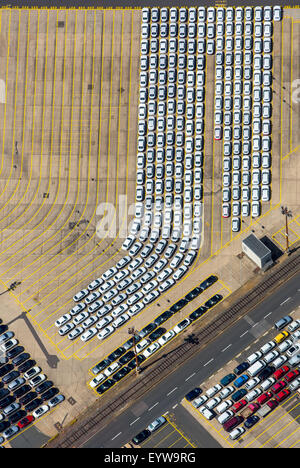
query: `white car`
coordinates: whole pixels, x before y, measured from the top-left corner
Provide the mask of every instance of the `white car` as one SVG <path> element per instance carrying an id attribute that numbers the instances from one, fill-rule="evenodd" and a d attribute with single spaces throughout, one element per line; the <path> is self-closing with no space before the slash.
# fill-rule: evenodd
<path id="1" fill-rule="evenodd" d="M 89 290 L 88 289 L 84 289 L 74 295 L 73 298 L 74 301 L 77 302 L 81 301 L 83 299 L 89 294 Z"/>
<path id="2" fill-rule="evenodd" d="M 107 377 L 111 376 L 114 373 L 121 367 L 121 364 L 117 362 L 114 362 L 108 366 L 104 371 L 104 375 Z"/>
<path id="3" fill-rule="evenodd" d="M 13 338 L 12 339 L 4 343 L 0 346 L 0 348 L 3 352 L 3 353 L 11 349 L 16 346 L 19 342 L 17 339 Z"/>
<path id="4" fill-rule="evenodd" d="M 262 394 L 262 390 L 259 388 L 251 391 L 245 395 L 245 399 L 249 402 L 250 402 L 257 399 L 258 396 Z"/>
<path id="5" fill-rule="evenodd" d="M 112 326 L 115 328 L 117 328 L 121 326 L 127 321 L 131 318 L 130 317 L 127 313 L 123 313 L 125 314 L 120 315 L 117 319 L 112 322 Z"/>
<path id="6" fill-rule="evenodd" d="M 77 315 L 80 312 L 86 308 L 86 304 L 83 302 L 81 302 L 77 304 L 70 310 L 70 315 L 73 316 Z"/>
<path id="7" fill-rule="evenodd" d="M 40 373 L 36 376 L 29 380 L 29 385 L 33 388 L 40 384 L 42 382 L 46 380 L 46 375 Z"/>
<path id="8" fill-rule="evenodd" d="M 49 411 L 49 406 L 47 405 L 43 405 L 41 406 L 34 411 L 33 410 L 32 416 L 33 414 L 34 418 L 39 418 L 47 412 Z"/>
<path id="9" fill-rule="evenodd" d="M 127 312 L 130 317 L 135 315 L 141 311 L 145 306 L 142 302 L 139 302 L 130 307 L 130 310 Z"/>
<path id="10" fill-rule="evenodd" d="M 174 330 L 170 330 L 167 332 L 159 338 L 158 343 L 162 346 L 169 341 L 175 336 L 176 336 L 176 332 Z"/>
<path id="11" fill-rule="evenodd" d="M 282 355 L 283 356 L 280 356 L 276 359 L 273 361 L 272 365 L 277 369 L 283 365 L 288 359 L 286 356 Z"/>
<path id="12" fill-rule="evenodd" d="M 66 324 L 62 327 L 60 328 L 58 332 L 60 336 L 63 336 L 70 332 L 71 330 L 75 328 L 75 324 L 73 323 L 68 323 Z"/>
<path id="13" fill-rule="evenodd" d="M 271 377 L 262 382 L 261 387 L 262 390 L 265 391 L 271 387 L 276 381 L 277 380 L 273 377 Z"/>
<path id="14" fill-rule="evenodd" d="M 184 265 L 182 266 L 180 266 L 172 276 L 175 281 L 178 281 L 181 277 L 185 275 L 188 270 L 188 267 Z"/>
<path id="15" fill-rule="evenodd" d="M 57 327 L 61 327 L 71 320 L 71 314 L 64 314 L 64 315 L 60 317 L 60 318 L 55 321 L 55 326 Z"/>
<path id="16" fill-rule="evenodd" d="M 190 319 L 186 318 L 179 322 L 173 329 L 176 334 L 177 334 L 184 330 L 185 328 L 189 326 L 191 322 Z"/>
<path id="17" fill-rule="evenodd" d="M 245 387 L 247 390 L 251 390 L 259 384 L 261 380 L 259 379 L 261 378 L 255 377 L 251 379 L 245 384 Z"/>
<path id="18" fill-rule="evenodd" d="M 208 397 L 205 395 L 203 395 L 195 399 L 192 403 L 192 405 L 196 408 L 200 407 L 202 405 L 208 400 Z"/>
<path id="19" fill-rule="evenodd" d="M 37 366 L 36 366 L 24 373 L 24 376 L 26 380 L 27 380 L 31 379 L 37 375 L 41 372 L 41 368 Z"/>
<path id="20" fill-rule="evenodd" d="M 107 378 L 103 373 L 102 373 L 98 375 L 89 382 L 89 386 L 92 388 L 94 388 L 96 387 Z"/>
<path id="21" fill-rule="evenodd" d="M 221 414 L 228 410 L 233 404 L 234 403 L 230 400 L 226 400 L 222 402 L 216 407 L 216 411 L 220 414 Z"/>
<path id="22" fill-rule="evenodd" d="M 228 386 L 221 390 L 220 394 L 219 395 L 221 399 L 225 399 L 226 398 L 230 395 L 235 391 L 235 388 L 232 386 Z"/>
<path id="23" fill-rule="evenodd" d="M 76 316 L 73 320 L 73 324 L 76 326 L 78 325 L 88 318 L 90 314 L 88 313 L 90 312 L 85 311 L 83 312 L 82 312 Z"/>
<path id="24" fill-rule="evenodd" d="M 251 210 L 251 214 L 253 218 L 256 217 L 260 216 L 261 206 L 260 207 L 260 202 L 258 201 L 253 201 L 252 203 Z"/>
<path id="25" fill-rule="evenodd" d="M 240 218 L 234 217 L 232 219 L 232 231 L 235 232 L 239 232 L 240 230 Z"/>
<path id="26" fill-rule="evenodd" d="M 103 340 L 105 339 L 115 331 L 115 329 L 114 327 L 109 325 L 110 326 L 105 327 L 97 336 L 99 340 Z"/>
<path id="27" fill-rule="evenodd" d="M 80 339 L 84 342 L 86 342 L 96 335 L 98 331 L 97 328 L 93 327 L 91 327 L 81 335 Z"/>
<path id="28" fill-rule="evenodd" d="M 150 357 L 153 354 L 160 348 L 160 344 L 157 342 L 153 343 L 143 352 L 144 357 L 146 358 Z"/>
<path id="29" fill-rule="evenodd" d="M 75 339 L 83 333 L 84 329 L 81 327 L 77 327 L 71 331 L 68 335 L 68 339 L 73 340 Z"/>
<path id="30" fill-rule="evenodd" d="M 189 251 L 187 254 L 185 259 L 184 260 L 184 265 L 189 266 L 192 264 L 196 257 L 197 253 L 196 251 Z"/>

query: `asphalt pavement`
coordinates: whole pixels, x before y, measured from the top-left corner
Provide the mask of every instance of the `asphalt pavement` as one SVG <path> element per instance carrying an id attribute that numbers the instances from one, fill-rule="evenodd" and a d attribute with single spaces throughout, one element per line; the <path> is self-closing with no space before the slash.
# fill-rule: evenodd
<path id="1" fill-rule="evenodd" d="M 300 273 L 283 285 L 280 289 L 245 316 L 236 322 L 231 328 L 227 330 L 198 354 L 187 362 L 185 366 L 178 368 L 140 400 L 138 400 L 107 426 L 93 435 L 81 447 L 86 448 L 93 448 L 100 447 L 113 448 L 122 446 L 136 434 L 142 430 L 157 417 L 167 412 L 172 411 L 188 391 L 207 380 L 213 374 L 241 352 L 250 346 L 259 338 L 267 332 L 254 347 L 256 348 L 268 341 L 278 333 L 273 326 L 274 322 L 283 316 L 293 311 L 300 303 Z M 205 433 L 201 444 L 205 445 Z M 251 354 L 251 347 L 246 354 Z M 243 360 L 243 353 L 240 359 Z"/>

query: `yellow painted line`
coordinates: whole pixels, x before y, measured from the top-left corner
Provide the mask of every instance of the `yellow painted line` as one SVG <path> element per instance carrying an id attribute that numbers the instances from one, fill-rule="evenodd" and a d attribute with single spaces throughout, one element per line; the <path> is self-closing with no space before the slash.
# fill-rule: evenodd
<path id="1" fill-rule="evenodd" d="M 285 417 L 288 412 L 288 415 L 293 408 L 292 407 L 289 411 L 285 411 L 283 415 L 272 424 L 267 427 L 264 431 L 259 434 L 251 441 L 242 448 L 246 448 L 248 447 L 252 444 L 260 437 L 267 432 L 274 426 L 280 422 Z M 275 413 L 280 409 L 283 407 L 279 406 L 277 408 L 270 413 L 270 415 Z M 285 403 L 291 400 L 294 396 L 295 395 L 291 395 L 291 397 L 283 401 L 285 402 Z M 268 418 L 264 418 L 264 420 L 261 420 L 261 423 L 266 422 Z M 257 428 L 260 423 L 257 423 L 253 428 L 253 430 L 255 426 Z"/>
<path id="2" fill-rule="evenodd" d="M 173 430 L 173 431 L 169 433 L 162 439 L 156 444 L 151 448 L 155 448 L 159 446 L 160 446 L 161 443 L 166 440 L 169 436 L 175 432 L 176 432 L 176 429 Z"/>
<path id="3" fill-rule="evenodd" d="M 18 84 L 19 68 L 20 43 L 20 25 L 21 21 L 20 20 L 21 13 L 19 10 L 18 26 L 18 30 L 17 51 L 16 74 L 15 80 L 14 103 L 14 107 L 13 130 L 12 143 L 13 141 L 12 148 L 12 154 L 11 152 L 12 158 L 11 163 L 10 172 L 8 177 L 5 177 L 6 182 L 4 187 L 2 191 L 0 193 L 0 198 L 1 198 L 6 189 L 7 186 L 11 178 L 14 162 L 14 156 L 15 150 L 14 146 L 15 138 L 15 123 L 17 111 Z M 3 152 L 4 150 L 4 144 L 5 140 L 3 136 Z M 8 81 L 6 84 L 6 90 L 8 86 Z M 2 167 L 0 172 L 1 174 L 2 172 Z M 4 158 L 4 153 L 3 156 Z"/>
<path id="4" fill-rule="evenodd" d="M 42 127 L 41 136 L 41 149 L 40 170 L 37 189 L 36 190 L 34 196 L 31 201 L 27 205 L 26 209 L 18 216 L 14 217 L 13 221 L 8 224 L 1 232 L 2 233 L 8 229 L 14 224 L 22 217 L 24 220 L 24 215 L 30 208 L 33 204 L 38 194 L 42 178 L 42 174 L 43 152 L 44 130 L 45 103 L 46 83 L 47 67 L 48 37 L 49 15 L 48 11 L 47 17 L 46 38 L 45 57 L 44 80 L 43 103 Z M 31 187 L 30 183 L 32 178 L 32 161 L 33 157 L 34 137 L 34 125 L 32 128 L 31 151 L 31 161 L 30 178 L 28 182 L 26 190 L 16 206 L 8 215 L 0 220 L 3 221 L 13 214 L 15 210 L 19 207 L 22 201 L 25 197 L 28 191 Z M 39 12 L 38 10 L 38 29 L 39 27 Z M 28 222 L 22 225 L 23 230 Z M 22 158 L 23 156 L 23 150 L 24 142 L 22 145 Z M 34 95 L 34 102 L 36 97 L 36 89 Z M 34 116 L 35 114 L 35 102 L 34 104 Z M 17 228 L 13 234 L 15 234 L 18 230 Z M 37 76 L 37 70 L 34 75 Z M 36 69 L 37 67 L 37 59 L 36 61 Z M 42 206 L 45 200 L 43 199 Z M 35 88 L 36 86 L 36 80 L 35 82 Z M 32 216 L 30 220 L 32 220 Z M 4 238 L 2 242 L 4 242 Z M 37 57 L 37 51 L 36 54 Z M 50 180 L 49 183 L 50 186 Z"/>
<path id="5" fill-rule="evenodd" d="M 73 131 L 73 111 L 74 89 L 75 61 L 76 63 L 76 38 L 77 16 L 77 12 L 76 10 L 75 21 L 74 48 L 73 76 L 72 93 L 71 115 L 70 132 L 70 143 L 69 160 L 68 165 L 69 169 L 68 188 L 67 193 L 64 198 L 64 204 L 59 214 L 53 222 L 41 234 L 30 242 L 26 247 L 43 235 L 48 231 L 53 224 L 57 222 L 62 213 L 64 208 L 67 204 L 69 196 L 71 184 L 70 183 L 70 171 L 72 154 L 73 138 L 72 129 Z M 79 194 L 80 185 L 81 179 L 81 158 L 79 158 L 78 170 L 77 187 L 77 193 L 75 202 L 72 202 L 73 209 L 63 225 L 58 230 L 56 229 L 53 235 L 49 238 L 42 244 L 43 246 L 52 239 L 62 230 L 69 220 L 73 213 L 77 205 Z M 41 256 L 37 256 L 37 258 L 29 265 L 18 271 L 18 275 L 27 268 L 37 261 L 40 261 L 42 257 L 50 252 L 55 246 L 55 245 L 47 249 L 46 253 Z M 15 264 L 11 266 L 8 270 L 6 270 L 5 274 L 26 258 L 31 255 L 37 250 L 41 249 L 41 244 Z M 81 148 L 81 128 L 79 133 L 80 139 L 79 145 Z M 83 59 L 83 65 L 82 78 L 84 75 L 84 56 Z M 48 214 L 57 203 L 54 202 Z M 64 239 L 60 239 L 59 243 L 71 234 L 72 230 Z M 45 218 L 41 221 L 45 224 Z M 81 103 L 83 98 L 83 92 L 81 98 Z M 56 199 L 58 196 L 58 192 L 57 190 Z M 43 264 L 49 263 L 50 260 Z M 23 281 L 27 278 L 23 277 Z M 82 107 L 81 109 L 81 115 L 82 113 Z"/>
<path id="6" fill-rule="evenodd" d="M 49 192 L 51 183 L 52 165 L 53 161 L 54 121 L 55 98 L 57 53 L 57 39 L 55 43 L 54 66 L 53 83 L 52 117 L 51 132 L 51 140 L 49 164 L 49 179 L 47 192 Z M 23 234 L 23 230 L 38 214 L 43 207 L 45 200 L 44 198 L 41 205 L 33 217 L 24 224 L 5 239 L 6 241 L 22 229 L 22 237 L 15 242 L 10 244 L 6 249 L 1 249 L 1 254 L 4 253 L 20 241 L 24 241 L 27 236 L 31 234 L 32 230 L 29 229 L 27 234 Z M 60 190 L 61 178 L 60 176 L 61 170 L 58 170 L 58 186 L 55 199 L 50 209 L 34 229 L 36 230 L 45 223 L 47 218 L 55 207 L 58 196 Z M 64 106 L 65 73 L 65 54 L 66 46 L 67 24 L 67 13 L 66 11 L 65 32 L 64 64 L 63 75 L 62 102 L 62 114 L 61 121 L 63 124 Z M 51 227 L 53 223 L 38 236 L 32 240 L 27 244 L 22 246 L 19 250 L 15 251 L 12 256 L 9 257 L 0 264 L 2 266 L 23 249 L 30 245 L 40 237 L 44 235 L 47 230 Z M 61 155 L 61 151 L 60 149 L 59 165 L 60 169 L 62 161 Z M 8 268 L 7 272 L 20 262 L 20 261 Z M 60 146 L 61 148 L 62 135 L 61 131 L 60 142 Z M 27 256 L 23 255 L 22 259 L 24 260 Z M 76 27 L 76 22 L 77 18 L 75 18 L 75 29 Z M 57 23 L 58 12 L 56 18 L 56 25 Z M 69 175 L 69 181 L 70 179 L 70 173 Z M 71 125 L 72 127 L 72 120 Z"/>
<path id="7" fill-rule="evenodd" d="M 282 159 L 285 159 L 291 155 L 295 152 L 300 148 L 300 144 L 298 145 L 292 150 L 284 156 L 283 155 Z"/>
<path id="8" fill-rule="evenodd" d="M 166 415 L 166 418 L 170 425 L 174 427 L 181 436 L 181 438 L 182 438 L 192 446 L 190 447 L 196 448 L 196 446 L 186 437 L 184 433 L 180 430 L 175 422 L 171 422 L 169 418 Z"/>
<path id="9" fill-rule="evenodd" d="M 118 138 L 117 163 L 117 167 L 119 167 L 119 145 L 120 137 L 119 139 L 120 129 L 121 101 L 121 88 L 122 78 L 123 40 L 123 22 L 122 20 L 121 47 L 121 54 L 120 77 L 119 106 Z M 23 289 L 22 293 L 27 290 L 31 288 L 42 279 L 47 276 L 59 266 L 69 259 L 78 254 L 78 251 L 85 246 L 81 246 L 80 249 L 65 259 L 57 265 L 56 265 L 49 271 L 25 289 Z M 113 74 L 113 64 L 112 62 L 111 79 L 110 104 L 109 129 L 108 133 L 109 135 L 108 156 L 110 155 L 110 138 L 111 132 L 110 128 L 111 116 L 112 104 L 111 106 L 112 89 L 112 85 L 115 78 Z M 75 273 L 68 277 L 64 282 L 60 282 L 59 286 L 51 290 L 49 294 L 44 296 L 40 304 L 49 296 L 68 282 L 74 277 L 78 275 Z M 74 267 L 77 263 L 82 263 L 83 259 L 88 256 L 92 252 L 88 252 L 88 253 L 75 262 L 65 269 L 59 276 L 66 273 L 70 269 Z M 58 280 L 56 276 L 53 280 L 47 283 L 41 288 L 40 287 L 39 292 L 48 287 L 52 283 Z M 107 185 L 106 198 L 106 206 L 108 203 L 108 195 L 110 191 Z M 118 187 L 118 176 L 116 179 L 116 197 L 117 199 Z M 25 302 L 29 301 L 35 294 L 34 292 L 32 295 L 26 298 Z M 109 182 L 109 165 L 108 163 L 107 174 L 107 179 Z M 95 231 L 92 238 L 96 235 Z M 116 213 L 115 211 L 114 217 L 115 219 Z M 96 207 L 94 214 L 97 208 L 97 202 Z M 90 265 L 89 264 L 84 266 L 86 267 Z M 112 44 L 112 51 L 113 49 L 113 42 Z M 97 190 L 97 197 L 99 192 Z M 58 254 L 61 255 L 62 251 Z M 90 262 L 93 263 L 94 259 Z M 104 220 L 102 218 L 101 222 Z M 112 224 L 114 221 L 112 219 Z M 54 259 L 52 257 L 51 261 Z M 45 267 L 43 265 L 41 268 Z M 95 250 L 95 246 L 93 250 Z"/>
<path id="10" fill-rule="evenodd" d="M 298 426 L 296 430 L 290 433 L 286 438 L 282 440 L 274 447 L 272 448 L 277 448 L 282 444 L 285 442 L 297 432 L 300 428 L 300 426 Z M 297 419 L 299 416 L 296 418 Z M 285 448 L 284 446 L 283 448 Z"/>
<path id="11" fill-rule="evenodd" d="M 288 447 L 288 448 L 292 448 L 296 446 L 300 441 L 300 439 L 298 439 L 294 444 Z"/>
<path id="12" fill-rule="evenodd" d="M 22 136 L 22 143 L 20 169 L 20 173 L 17 184 L 15 188 L 10 196 L 0 209 L 0 213 L 4 209 L 9 205 L 13 203 L 12 201 L 21 183 L 23 172 L 24 149 L 25 143 L 26 126 L 27 108 L 27 99 L 28 65 L 29 48 L 30 16 L 30 11 L 28 15 L 27 38 L 26 56 L 25 77 L 25 85 L 24 96 L 23 113 Z M 33 114 L 32 121 L 32 142 L 34 137 L 35 115 L 36 87 L 37 66 L 38 60 L 38 48 L 39 26 L 39 12 L 38 10 L 37 27 L 36 47 L 35 52 L 36 60 L 34 84 Z M 1 222 L 3 221 L 13 214 L 13 213 L 18 207 L 22 201 L 24 197 L 27 190 L 26 190 L 22 198 L 18 202 L 13 210 L 7 214 L 4 218 L 1 218 Z M 27 189 L 29 187 L 32 175 L 32 154 L 31 152 L 30 172 L 29 170 L 30 176 L 27 185 Z M 15 153 L 14 144 L 15 139 L 13 136 L 13 154 Z M 12 167 L 11 172 L 12 174 Z"/>
<path id="13" fill-rule="evenodd" d="M 291 56 L 290 73 L 291 77 L 290 82 L 293 83 L 293 33 L 294 25 L 293 23 L 294 21 L 292 17 L 291 24 Z M 292 112 L 292 89 L 293 89 L 291 85 L 290 96 L 290 151 L 292 147 L 292 117 L 293 119 Z"/>
<path id="14" fill-rule="evenodd" d="M 3 137 L 2 144 L 2 155 L 1 162 L 0 175 L 2 174 L 4 161 L 4 151 L 5 143 L 6 123 L 7 99 L 8 79 L 8 69 L 10 53 L 10 42 L 11 36 L 10 38 L 11 17 L 11 9 L 9 12 L 9 16 L 8 35 L 7 33 L 8 40 L 7 55 L 6 64 L 5 85 L 5 94 L 4 113 L 3 132 L 2 139 Z M 1 17 L 2 19 L 2 14 Z"/>
<path id="15" fill-rule="evenodd" d="M 168 446 L 168 448 L 171 448 L 178 442 L 182 439 L 181 435 L 175 442 Z"/>

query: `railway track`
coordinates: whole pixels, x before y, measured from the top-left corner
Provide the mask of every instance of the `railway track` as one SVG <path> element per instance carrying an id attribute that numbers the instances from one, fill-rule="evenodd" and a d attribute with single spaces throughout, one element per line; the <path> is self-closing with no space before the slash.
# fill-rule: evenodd
<path id="1" fill-rule="evenodd" d="M 201 329 L 193 333 L 193 340 L 186 340 L 174 349 L 158 358 L 155 362 L 145 368 L 144 373 L 136 380 L 124 390 L 117 395 L 115 399 L 96 410 L 89 416 L 86 414 L 83 422 L 78 421 L 46 446 L 50 448 L 68 448 L 75 447 L 82 444 L 85 438 L 90 438 L 92 432 L 96 432 L 107 424 L 111 415 L 120 412 L 133 401 L 139 398 L 167 375 L 166 371 L 177 368 L 184 363 L 190 358 L 199 352 L 199 346 L 195 347 L 195 339 L 203 347 L 230 326 L 238 319 L 245 315 L 261 301 L 267 291 L 274 289 L 296 274 L 300 269 L 300 254 L 290 259 L 277 270 L 269 273 L 268 277 L 264 278 L 254 289 L 240 299 L 229 308 L 217 317 L 210 323 Z"/>

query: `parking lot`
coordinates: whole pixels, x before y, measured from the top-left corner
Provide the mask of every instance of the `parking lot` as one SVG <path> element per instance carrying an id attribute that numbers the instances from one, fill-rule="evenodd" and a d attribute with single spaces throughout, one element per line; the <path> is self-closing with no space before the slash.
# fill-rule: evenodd
<path id="1" fill-rule="evenodd" d="M 179 448 L 194 448 L 193 442 L 180 430 L 174 421 L 167 417 L 167 423 L 165 424 L 159 429 L 149 438 L 145 442 L 141 444 L 141 447 L 146 448 L 170 448 L 174 449 Z"/>
<path id="2" fill-rule="evenodd" d="M 235 372 L 234 368 L 243 362 L 247 362 L 248 357 L 262 348 L 266 349 L 272 346 L 265 343 L 270 343 L 278 333 L 273 329 L 256 339 L 254 343 L 228 363 L 225 367 L 218 371 L 208 380 L 201 385 L 204 397 L 202 395 L 190 402 L 183 400 L 181 404 L 209 433 L 222 447 L 253 448 L 295 448 L 299 447 L 299 431 L 300 399 L 298 390 L 289 390 L 289 385 L 285 379 L 284 375 L 288 376 L 290 371 L 299 367 L 289 365 L 288 359 L 296 355 L 297 351 L 292 351 L 286 356 L 291 346 L 299 344 L 299 339 L 291 335 L 285 338 L 277 347 L 272 344 L 274 352 L 278 347 L 278 354 L 275 353 L 268 365 L 274 367 L 273 371 L 279 376 L 271 379 L 269 384 L 268 379 L 255 381 L 250 388 L 250 383 L 256 378 L 247 375 L 248 370 L 232 376 L 233 383 L 225 384 L 215 391 L 212 399 L 216 398 L 216 404 L 211 410 L 215 415 L 207 421 L 208 414 L 200 413 L 201 408 L 206 408 L 209 398 L 205 398 L 205 392 L 217 385 L 225 375 Z M 225 431 L 217 419 L 222 416 L 224 421 L 228 420 L 226 414 L 229 407 L 228 418 L 232 418 L 244 412 L 246 408 L 262 400 L 261 394 L 267 395 L 263 403 L 257 405 L 253 412 L 248 414 L 256 415 L 257 419 L 249 429 L 244 428 L 246 417 L 235 427 L 241 428 L 240 434 L 237 433 L 236 439 L 232 439 L 230 433 Z M 277 399 L 277 395 L 281 398 L 280 390 L 273 389 L 276 382 L 282 382 L 282 389 L 288 389 L 289 393 L 282 396 L 282 402 L 278 404 L 264 416 L 260 416 L 260 408 L 266 408 L 266 403 L 270 398 Z M 246 387 L 243 397 L 242 394 L 238 400 L 231 400 L 234 391 Z M 242 375 L 246 382 L 241 386 L 237 384 L 238 375 Z M 294 320 L 300 317 L 298 308 L 291 316 Z M 288 365 L 287 369 L 279 375 L 279 371 L 284 365 Z M 228 408 L 218 411 L 219 406 L 221 403 Z M 219 392 L 225 390 L 227 396 L 222 397 Z M 267 352 L 261 358 L 271 359 Z M 290 388 L 293 388 L 293 380 L 290 380 Z M 202 397 L 203 399 L 202 407 L 200 401 Z M 239 410 L 233 409 L 239 405 Z M 260 387 L 263 382 L 264 390 Z M 299 388 L 295 383 L 294 388 Z M 279 351 L 285 349 L 285 353 Z M 254 394 L 250 399 L 250 393 Z M 246 389 L 248 384 L 250 389 Z M 212 408 L 209 402 L 208 406 Z M 286 326 L 283 331 L 287 330 Z"/>

